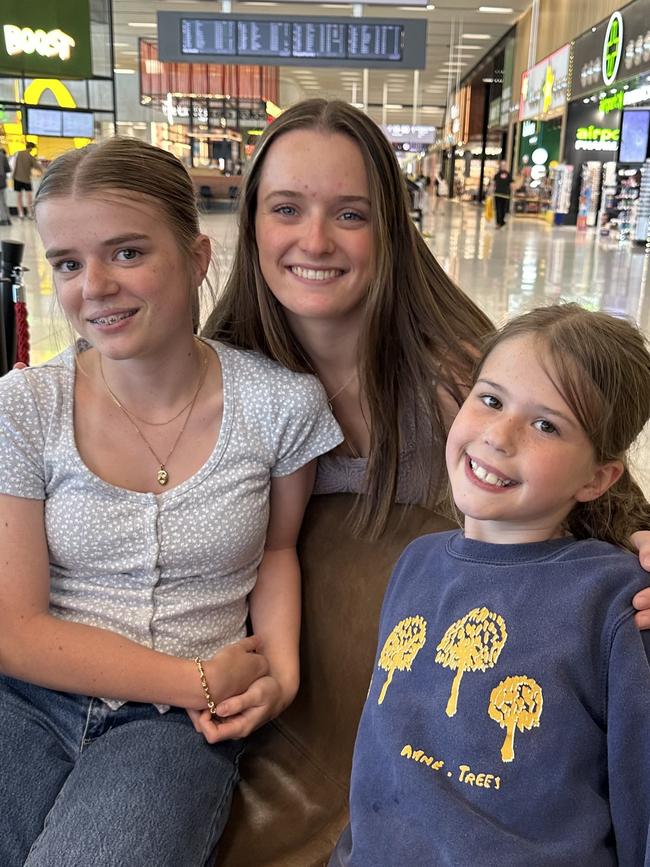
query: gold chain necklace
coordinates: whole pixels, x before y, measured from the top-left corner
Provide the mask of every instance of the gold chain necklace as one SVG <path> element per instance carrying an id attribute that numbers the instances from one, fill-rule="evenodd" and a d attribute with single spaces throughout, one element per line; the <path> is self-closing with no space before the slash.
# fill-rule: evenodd
<path id="1" fill-rule="evenodd" d="M 331 396 L 327 395 L 327 399 L 330 410 L 333 412 L 333 403 L 334 399 L 338 397 L 354 380 L 358 375 L 357 371 L 355 370 L 349 379 L 333 394 Z"/>
<path id="2" fill-rule="evenodd" d="M 358 372 L 355 370 L 349 379 L 347 379 L 341 387 L 334 393 L 330 396 L 326 395 L 330 411 L 334 414 L 333 402 L 358 376 Z M 339 426 L 343 435 L 345 444 L 351 452 L 351 456 L 355 459 L 359 459 L 361 456 L 348 437 L 342 427 L 341 423 L 339 421 Z"/>
<path id="3" fill-rule="evenodd" d="M 207 370 L 208 355 L 203 351 L 203 359 L 202 368 L 196 390 L 190 402 L 178 413 L 165 424 L 167 424 L 179 417 L 181 413 L 189 407 L 189 411 L 179 433 L 165 459 L 161 460 L 146 438 L 135 420 L 135 416 L 126 409 L 108 385 L 104 375 L 101 353 L 99 357 L 100 373 L 105 387 L 114 402 L 127 418 L 135 429 L 158 464 L 157 481 L 162 486 L 167 486 L 169 479 L 169 474 L 166 466 L 177 446 L 187 425 L 205 378 Z"/>

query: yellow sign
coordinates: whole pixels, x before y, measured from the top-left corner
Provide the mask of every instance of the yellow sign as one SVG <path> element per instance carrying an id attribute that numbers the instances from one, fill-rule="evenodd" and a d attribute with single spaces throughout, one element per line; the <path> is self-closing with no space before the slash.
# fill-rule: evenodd
<path id="1" fill-rule="evenodd" d="M 14 25 L 8 24 L 3 27 L 6 51 L 11 56 L 22 54 L 30 54 L 37 53 L 42 56 L 49 58 L 57 56 L 64 61 L 70 59 L 72 49 L 76 44 L 73 38 L 59 29 L 46 32 L 41 29 L 33 30 L 28 27 L 21 27 Z"/>
<path id="2" fill-rule="evenodd" d="M 547 65 L 544 84 L 542 89 L 543 99 L 543 113 L 546 113 L 551 107 L 553 96 L 553 87 L 555 80 L 555 75 L 551 64 Z"/>

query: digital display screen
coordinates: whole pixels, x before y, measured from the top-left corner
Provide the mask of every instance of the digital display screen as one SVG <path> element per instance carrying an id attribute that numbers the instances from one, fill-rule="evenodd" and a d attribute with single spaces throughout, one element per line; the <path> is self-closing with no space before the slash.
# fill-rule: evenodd
<path id="1" fill-rule="evenodd" d="M 334 23 L 330 24 L 320 24 L 309 22 L 293 22 L 293 40 L 292 51 L 294 57 L 308 57 L 335 58 L 344 59 L 346 55 L 346 25 Z"/>
<path id="2" fill-rule="evenodd" d="M 181 25 L 181 50 L 183 54 L 199 54 L 232 55 L 236 53 L 236 22 L 213 19 L 194 19 L 183 19 Z"/>
<path id="3" fill-rule="evenodd" d="M 648 140 L 650 128 L 650 110 L 625 110 L 623 114 L 620 142 L 619 157 L 619 163 L 642 163 L 646 158 L 648 150 Z"/>
<path id="4" fill-rule="evenodd" d="M 348 25 L 348 57 L 353 58 L 373 60 L 387 60 L 400 61 L 402 55 L 401 51 L 402 29 L 399 25 L 376 25 L 365 23 Z"/>
<path id="5" fill-rule="evenodd" d="M 27 111 L 27 134 L 57 137 L 69 137 L 94 138 L 94 116 L 92 112 L 73 112 L 50 109 L 33 108 L 29 107 Z"/>
<path id="6" fill-rule="evenodd" d="M 27 111 L 27 132 L 31 135 L 41 135 L 46 136 L 61 137 L 62 133 L 62 122 L 61 111 L 55 110 L 29 108 Z"/>
<path id="7" fill-rule="evenodd" d="M 291 35 L 291 24 L 287 22 L 239 20 L 237 24 L 237 54 L 244 56 L 270 55 L 278 57 L 291 57 L 292 44 Z"/>
<path id="8" fill-rule="evenodd" d="M 94 138 L 94 115 L 89 112 L 62 112 L 62 137 Z"/>
<path id="9" fill-rule="evenodd" d="M 181 53 L 185 55 L 214 55 L 248 57 L 347 59 L 363 61 L 401 61 L 403 56 L 403 27 L 399 24 L 389 24 L 324 22 L 237 19 L 230 21 L 215 19 L 182 18 L 181 23 Z"/>

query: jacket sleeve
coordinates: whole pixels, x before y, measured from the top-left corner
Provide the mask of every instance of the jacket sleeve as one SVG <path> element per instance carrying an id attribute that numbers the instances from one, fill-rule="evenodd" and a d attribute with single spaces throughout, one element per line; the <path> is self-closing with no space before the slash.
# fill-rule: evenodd
<path id="1" fill-rule="evenodd" d="M 622 867 L 650 866 L 650 662 L 650 634 L 639 632 L 634 623 L 631 609 L 620 620 L 613 632 L 607 671 L 607 728 L 610 807 L 615 836 L 618 861 Z"/>

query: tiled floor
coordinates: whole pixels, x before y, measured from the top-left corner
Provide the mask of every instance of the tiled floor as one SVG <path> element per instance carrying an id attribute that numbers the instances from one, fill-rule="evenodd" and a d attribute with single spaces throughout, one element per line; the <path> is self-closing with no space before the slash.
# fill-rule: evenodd
<path id="1" fill-rule="evenodd" d="M 540 219 L 511 217 L 504 229 L 498 230 L 483 219 L 480 209 L 470 204 L 434 200 L 424 219 L 424 235 L 443 266 L 462 288 L 498 323 L 521 311 L 560 300 L 574 300 L 586 306 L 633 318 L 650 338 L 650 258 L 640 248 L 620 247 L 604 239 L 597 239 L 592 231 L 577 233 L 575 228 L 553 227 Z M 26 243 L 24 263 L 31 269 L 26 276 L 32 345 L 32 364 L 45 360 L 68 343 L 68 332 L 57 311 L 50 273 L 33 222 L 14 222 L 12 227 L 0 227 L 0 240 L 10 238 Z M 220 212 L 205 216 L 203 229 L 213 238 L 219 271 L 222 279 L 230 265 L 236 230 L 234 218 L 230 213 Z M 635 471 L 650 496 L 650 432 L 643 436 L 634 456 Z"/>

